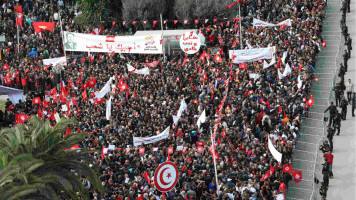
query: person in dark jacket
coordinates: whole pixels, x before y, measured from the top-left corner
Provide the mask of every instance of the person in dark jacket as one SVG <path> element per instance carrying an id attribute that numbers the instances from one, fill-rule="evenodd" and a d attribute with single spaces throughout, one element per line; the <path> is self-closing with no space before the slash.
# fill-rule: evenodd
<path id="1" fill-rule="evenodd" d="M 352 117 L 355 117 L 355 115 L 354 111 L 356 107 L 356 93 L 354 92 L 353 91 L 352 102 Z"/>
<path id="2" fill-rule="evenodd" d="M 346 73 L 348 68 L 348 63 L 347 63 L 349 58 L 350 58 L 347 50 L 345 50 L 343 55 L 345 70 Z"/>
<path id="3" fill-rule="evenodd" d="M 346 99 L 344 98 L 346 97 L 342 97 L 341 104 L 340 102 L 342 110 L 341 115 L 342 113 L 342 119 L 345 120 L 346 120 L 347 111 L 347 107 L 348 103 Z"/>
<path id="4" fill-rule="evenodd" d="M 341 124 L 342 114 L 338 112 L 335 117 L 334 123 L 333 126 L 336 131 L 337 129 L 337 135 L 341 134 L 340 133 Z"/>
<path id="5" fill-rule="evenodd" d="M 324 185 L 328 187 L 329 185 L 329 176 L 330 172 L 329 171 L 330 167 L 330 163 L 328 162 L 328 158 L 323 159 L 325 160 L 325 164 L 324 162 L 322 170 L 323 178 Z"/>
<path id="6" fill-rule="evenodd" d="M 332 153 L 333 149 L 333 137 L 335 133 L 335 129 L 334 129 L 330 126 L 328 126 L 327 133 L 327 137 L 329 141 L 330 146 L 330 150 Z"/>
<path id="7" fill-rule="evenodd" d="M 333 90 L 334 90 L 335 95 L 336 107 L 338 107 L 341 99 L 342 87 L 341 89 L 340 83 L 337 83 Z"/>
<path id="8" fill-rule="evenodd" d="M 334 120 L 335 116 L 337 113 L 337 108 L 333 103 L 332 101 L 330 105 L 324 112 L 325 114 L 328 110 L 330 112 L 330 116 L 329 125 L 329 127 Z"/>

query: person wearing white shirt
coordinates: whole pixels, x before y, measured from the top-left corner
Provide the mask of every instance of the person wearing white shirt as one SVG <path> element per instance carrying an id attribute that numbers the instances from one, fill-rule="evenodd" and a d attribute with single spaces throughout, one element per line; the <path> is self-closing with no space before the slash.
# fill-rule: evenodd
<path id="1" fill-rule="evenodd" d="M 348 82 L 346 84 L 347 98 L 349 105 L 351 101 L 351 97 L 353 90 L 353 83 L 351 83 L 351 79 L 348 79 Z"/>

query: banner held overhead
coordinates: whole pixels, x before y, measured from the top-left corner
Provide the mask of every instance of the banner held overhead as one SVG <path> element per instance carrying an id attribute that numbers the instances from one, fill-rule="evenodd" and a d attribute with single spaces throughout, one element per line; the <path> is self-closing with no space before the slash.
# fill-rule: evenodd
<path id="1" fill-rule="evenodd" d="M 233 61 L 233 63 L 241 63 L 258 61 L 264 59 L 272 59 L 272 57 L 275 52 L 275 47 L 269 47 L 265 48 L 252 49 L 238 50 L 229 50 L 229 56 Z"/>
<path id="2" fill-rule="evenodd" d="M 98 52 L 113 53 L 111 52 L 120 53 L 128 53 L 151 54 L 162 54 L 162 44 L 160 44 L 161 34 L 140 36 L 112 36 L 94 35 L 69 32 L 64 31 L 64 47 L 65 51 L 70 51 L 93 52 Z"/>
<path id="3" fill-rule="evenodd" d="M 188 54 L 194 54 L 199 51 L 201 43 L 199 37 L 195 32 L 191 31 L 192 32 L 188 32 L 184 33 L 180 39 L 180 46 L 183 51 Z"/>

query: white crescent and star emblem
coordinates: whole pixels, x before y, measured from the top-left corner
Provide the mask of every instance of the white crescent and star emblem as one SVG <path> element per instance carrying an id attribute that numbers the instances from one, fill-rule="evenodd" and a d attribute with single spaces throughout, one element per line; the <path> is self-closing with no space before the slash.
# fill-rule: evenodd
<path id="1" fill-rule="evenodd" d="M 154 177 L 154 183 L 156 187 L 156 189 L 162 192 L 166 192 L 169 191 L 174 188 L 178 180 L 178 169 L 172 162 L 168 161 L 164 163 L 163 163 L 156 169 Z"/>
<path id="2" fill-rule="evenodd" d="M 298 173 L 296 176 L 296 179 L 299 179 L 300 177 L 300 175 Z"/>

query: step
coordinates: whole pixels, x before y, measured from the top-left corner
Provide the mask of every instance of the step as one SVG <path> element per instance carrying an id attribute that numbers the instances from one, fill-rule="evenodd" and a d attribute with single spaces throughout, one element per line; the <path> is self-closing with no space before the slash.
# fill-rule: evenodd
<path id="1" fill-rule="evenodd" d="M 298 188 L 289 187 L 287 194 L 287 196 L 286 200 L 298 200 L 300 199 L 305 200 L 309 200 L 310 198 L 313 194 L 313 192 L 309 190 L 305 190 Z M 302 184 L 302 182 L 299 183 Z M 290 182 L 292 182 L 291 180 Z"/>
<path id="2" fill-rule="evenodd" d="M 310 133 L 304 132 L 303 133 L 303 134 L 298 136 L 298 141 L 303 142 L 318 143 L 320 142 L 318 141 L 320 141 L 322 137 L 318 135 Z"/>
<path id="3" fill-rule="evenodd" d="M 316 144 L 311 143 L 307 142 L 305 142 L 297 141 L 296 144 L 296 148 L 304 151 L 311 152 L 315 152 L 315 153 L 317 152 L 319 148 L 318 143 Z"/>
<path id="4" fill-rule="evenodd" d="M 312 193 L 313 192 L 314 184 L 314 180 L 303 180 L 302 178 L 302 181 L 298 183 L 294 182 L 295 181 L 290 181 L 289 184 L 289 188 L 294 188 L 303 190 L 303 192 L 307 191 Z M 308 196 L 310 196 L 309 194 Z"/>
<path id="5" fill-rule="evenodd" d="M 314 153 L 312 153 L 304 151 L 298 149 L 294 149 L 293 152 L 293 158 L 296 159 L 309 161 L 313 161 L 312 162 L 316 160 L 316 156 L 318 156 Z"/>

